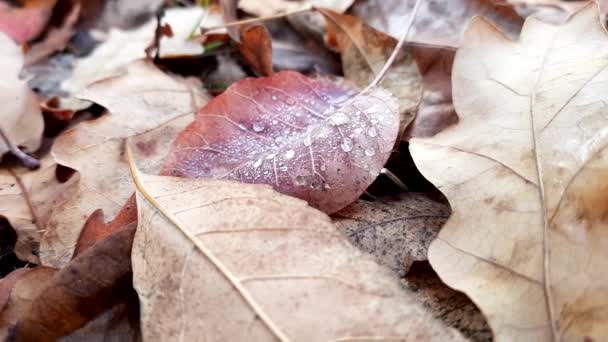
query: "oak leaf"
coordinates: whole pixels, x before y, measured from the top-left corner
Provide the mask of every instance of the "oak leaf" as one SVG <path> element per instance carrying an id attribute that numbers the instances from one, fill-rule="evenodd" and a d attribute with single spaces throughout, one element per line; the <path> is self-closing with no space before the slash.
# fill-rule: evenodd
<path id="1" fill-rule="evenodd" d="M 353 97 L 355 90 L 345 84 L 325 79 L 312 79 L 295 72 L 283 71 L 272 77 L 245 79 L 234 84 L 200 110 L 195 121 L 181 132 L 175 141 L 163 168 L 163 175 L 194 178 L 209 177 L 236 180 L 246 183 L 260 183 L 273 185 L 280 192 L 307 200 L 312 205 L 328 213 L 335 212 L 356 200 L 374 180 L 388 158 L 396 140 L 399 123 L 397 112 L 397 100 L 384 89 L 376 87 L 368 94 Z"/>
<path id="2" fill-rule="evenodd" d="M 58 267 L 65 265 L 70 259 L 81 229 L 87 217 L 99 208 L 109 217 L 114 217 L 133 192 L 133 188 L 123 154 L 123 140 L 130 136 L 136 148 L 135 152 L 142 163 L 142 167 L 149 172 L 159 172 L 172 140 L 193 118 L 194 113 L 207 101 L 207 95 L 202 93 L 200 85 L 179 77 L 165 74 L 148 61 L 142 60 L 133 63 L 120 75 L 100 81 L 84 89 L 78 96 L 104 107 L 110 112 L 95 120 L 81 123 L 58 137 L 51 151 L 58 163 L 78 171 L 81 177 L 77 195 L 55 209 L 46 227 L 46 231 L 41 242 L 40 260 L 43 264 Z"/>
<path id="3" fill-rule="evenodd" d="M 563 25 L 550 25 L 532 17 L 528 18 L 519 41 L 512 41 L 484 19 L 474 19 L 466 32 L 463 45 L 457 53 L 453 71 L 454 101 L 460 122 L 429 139 L 411 139 L 412 155 L 422 173 L 446 195 L 453 208 L 453 214 L 430 247 L 429 258 L 434 268 L 447 284 L 466 293 L 477 303 L 488 319 L 497 341 L 604 340 L 608 334 L 608 229 L 608 119 L 605 95 L 608 91 L 608 36 L 599 22 L 597 5 L 589 5 Z"/>
<path id="4" fill-rule="evenodd" d="M 277 193 L 269 187 L 206 179 L 191 179 L 146 175 L 132 169 L 137 189 L 138 226 L 132 252 L 134 285 L 139 295 L 142 308 L 142 329 L 144 341 L 161 341 L 178 337 L 184 340 L 200 339 L 205 336 L 215 340 L 236 340 L 249 339 L 257 341 L 291 340 L 296 341 L 363 340 L 380 339 L 440 341 L 463 340 L 457 332 L 438 323 L 400 287 L 389 271 L 352 246 L 324 214 L 308 206 L 304 201 Z"/>

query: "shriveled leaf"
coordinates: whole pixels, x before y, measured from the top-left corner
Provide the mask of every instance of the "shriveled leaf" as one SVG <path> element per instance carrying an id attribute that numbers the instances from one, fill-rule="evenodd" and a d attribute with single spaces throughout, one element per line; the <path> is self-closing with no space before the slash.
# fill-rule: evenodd
<path id="1" fill-rule="evenodd" d="M 463 340 L 456 331 L 442 326 L 412 300 L 411 294 L 401 289 L 397 281 L 389 272 L 350 244 L 345 236 L 338 232 L 326 215 L 310 207 L 303 201 L 280 194 L 264 186 L 203 179 L 189 179 L 144 175 L 134 170 L 134 179 L 138 187 L 137 200 L 139 222 L 132 254 L 134 282 L 142 307 L 142 330 L 145 341 L 162 341 L 177 338 L 192 340 L 206 336 L 213 339 L 231 341 L 245 338 L 257 341 L 285 340 L 310 341 L 385 339 L 439 341 Z"/>
<path id="2" fill-rule="evenodd" d="M 265 76 L 270 76 L 273 74 L 272 53 L 272 39 L 268 30 L 262 25 L 254 25 L 250 26 L 244 26 L 240 28 L 240 38 L 239 51 L 247 63 L 259 74 Z"/>
<path id="3" fill-rule="evenodd" d="M 388 158 L 397 136 L 398 126 L 397 100 L 383 88 L 375 88 L 369 94 L 352 98 L 353 89 L 343 84 L 328 80 L 308 78 L 296 72 L 283 71 L 272 77 L 242 80 L 236 83 L 201 109 L 196 118 L 177 138 L 163 168 L 163 175 L 195 178 L 206 177 L 236 180 L 246 183 L 258 183 L 269 184 L 279 191 L 306 200 L 312 205 L 328 213 L 335 212 L 356 200 L 374 180 Z"/>
<path id="4" fill-rule="evenodd" d="M 512 42 L 492 25 L 481 19 L 474 20 L 467 31 L 463 47 L 458 51 L 453 70 L 454 102 L 461 121 L 430 139 L 413 139 L 411 143 L 412 154 L 422 173 L 445 193 L 454 209 L 452 215 L 429 250 L 430 262 L 447 284 L 468 294 L 488 317 L 497 341 L 604 340 L 608 334 L 608 239 L 606 207 L 608 190 L 608 123 L 605 99 L 608 88 L 608 37 L 598 20 L 597 6 L 590 5 L 562 26 L 554 26 L 530 17 L 526 22 L 520 41 Z"/>
<path id="5" fill-rule="evenodd" d="M 28 292 L 28 298 L 14 298 L 16 290 L 23 292 L 23 288 L 18 286 L 25 281 L 18 282 L 12 292 L 8 307 L 2 314 L 2 318 L 8 318 L 12 341 L 36 341 L 40 342 L 55 341 L 61 337 L 66 336 L 83 327 L 98 316 L 122 302 L 132 290 L 130 257 L 135 228 L 131 227 L 116 232 L 80 255 L 60 270 L 53 270 L 52 276 L 41 281 L 30 281 L 23 286 Z M 22 309 L 18 312 L 10 310 L 14 302 Z M 33 286 L 36 291 L 27 290 Z"/>
<path id="6" fill-rule="evenodd" d="M 327 9 L 318 9 L 327 19 L 330 46 L 335 45 L 342 55 L 342 63 L 345 78 L 352 81 L 360 87 L 364 88 L 371 83 L 384 66 L 397 44 L 397 40 L 372 28 L 358 18 L 353 16 L 340 14 Z M 399 100 L 400 126 L 400 137 L 413 119 L 422 95 L 422 80 L 414 59 L 409 53 L 403 53 L 396 59 L 388 73 L 380 84 L 396 96 Z"/>
<path id="7" fill-rule="evenodd" d="M 461 43 L 463 31 L 470 20 L 475 16 L 482 16 L 490 20 L 513 38 L 518 36 L 523 20 L 516 12 L 512 6 L 503 1 L 487 0 L 428 0 L 423 1 L 412 28 L 408 41 L 425 44 L 458 47 Z M 403 34 L 407 20 L 414 6 L 415 0 L 369 0 L 360 2 L 353 6 L 352 12 L 375 28 L 397 38 Z"/>
<path id="8" fill-rule="evenodd" d="M 424 92 L 415 118 L 407 130 L 404 138 L 407 140 L 411 137 L 429 137 L 458 122 L 458 116 L 454 109 L 452 98 L 452 67 L 455 55 L 455 49 L 439 47 L 434 47 L 418 45 L 412 45 L 411 50 L 422 76 Z"/>
<path id="9" fill-rule="evenodd" d="M 240 0 L 238 3 L 239 8 L 249 13 L 259 16 L 269 16 L 284 13 L 289 13 L 295 11 L 311 8 L 314 6 L 328 8 L 341 13 L 345 12 L 352 4 L 355 0 L 274 0 L 266 0 L 262 6 L 259 1 L 253 0 Z"/>
<path id="10" fill-rule="evenodd" d="M 126 31 L 118 29 L 111 29 L 105 41 L 101 44 L 88 56 L 78 60 L 75 64 L 73 74 L 70 78 L 63 82 L 61 86 L 63 90 L 73 93 L 78 92 L 86 86 L 94 82 L 120 73 L 121 69 L 130 63 L 146 56 L 145 50 L 154 39 L 156 26 L 156 19 L 152 19 L 137 29 Z M 202 20 L 206 18 L 205 24 L 212 25 L 221 23 L 220 13 L 210 13 L 206 16 L 204 9 L 197 7 L 190 8 L 178 8 L 167 10 L 162 22 L 170 25 L 173 33 L 173 38 L 163 37 L 160 42 L 160 56 L 185 55 L 194 55 L 203 53 L 204 49 L 199 43 L 187 41 L 193 31 L 197 29 Z"/>
<path id="11" fill-rule="evenodd" d="M 14 145 L 22 147 L 25 151 L 35 151 L 40 145 L 44 124 L 37 98 L 27 85 L 25 81 L 19 79 L 19 74 L 22 68 L 24 59 L 22 51 L 19 45 L 15 44 L 6 34 L 0 33 L 0 72 L 2 76 L 2 81 L 0 84 L 0 103 L 2 103 L 2 111 L 0 114 L 0 128 L 6 136 Z M 9 149 L 3 139 L 0 139 L 0 159 Z"/>
<path id="12" fill-rule="evenodd" d="M 414 261 L 420 261 L 427 260 L 427 250 L 430 243 L 437 235 L 442 225 L 446 221 L 450 211 L 448 206 L 433 199 L 422 193 L 407 192 L 402 194 L 396 198 L 380 198 L 373 200 L 366 200 L 360 199 L 332 216 L 334 223 L 338 229 L 344 232 L 357 247 L 375 257 L 377 262 L 390 268 L 401 276 L 405 275 Z"/>
<path id="13" fill-rule="evenodd" d="M 18 237 L 15 247 L 15 252 L 20 259 L 38 264 L 38 249 L 41 238 L 47 223 L 48 223 L 53 209 L 73 196 L 76 192 L 78 177 L 68 177 L 68 179 L 61 179 L 57 177 L 58 165 L 51 156 L 47 156 L 41 160 L 41 167 L 34 172 L 23 168 L 11 170 L 0 169 L 0 215 L 6 218 L 17 233 Z"/>
<path id="14" fill-rule="evenodd" d="M 78 171 L 81 176 L 78 194 L 55 210 L 47 227 L 41 245 L 40 258 L 44 265 L 63 266 L 71 257 L 81 228 L 89 215 L 101 208 L 108 217 L 113 217 L 135 190 L 128 175 L 128 169 L 123 157 L 123 139 L 129 137 L 133 139 L 138 157 L 142 162 L 142 167 L 149 172 L 158 172 L 172 140 L 182 128 L 192 121 L 194 113 L 206 102 L 206 95 L 200 92 L 200 84 L 191 83 L 181 78 L 164 74 L 148 61 L 137 61 L 129 66 L 122 75 L 102 80 L 85 89 L 79 96 L 105 107 L 110 113 L 95 120 L 82 123 L 58 137 L 51 151 L 58 162 Z"/>
<path id="15" fill-rule="evenodd" d="M 24 1 L 23 7 L 13 7 L 6 1 L 0 3 L 0 31 L 8 36 L 18 44 L 25 43 L 39 36 L 43 31 L 51 17 L 55 5 L 58 0 L 41 0 L 39 1 Z M 2 51 L 5 51 L 3 46 Z"/>

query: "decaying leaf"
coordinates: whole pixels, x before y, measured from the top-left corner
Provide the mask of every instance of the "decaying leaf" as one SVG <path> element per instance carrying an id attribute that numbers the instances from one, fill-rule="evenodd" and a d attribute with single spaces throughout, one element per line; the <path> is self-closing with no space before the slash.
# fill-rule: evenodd
<path id="1" fill-rule="evenodd" d="M 523 20 L 516 12 L 513 7 L 504 1 L 486 0 L 428 0 L 423 2 L 415 19 L 408 41 L 424 44 L 456 47 L 460 46 L 463 32 L 469 20 L 475 16 L 482 16 L 489 19 L 511 37 L 517 37 L 522 25 Z M 373 27 L 397 38 L 403 34 L 406 23 L 416 0 L 369 0 L 360 2 L 353 6 L 352 12 Z"/>
<path id="2" fill-rule="evenodd" d="M 345 236 L 338 232 L 326 215 L 310 207 L 304 201 L 276 193 L 270 187 L 204 179 L 190 179 L 145 175 L 133 170 L 137 190 L 138 226 L 132 253 L 134 282 L 142 307 L 142 332 L 145 341 L 161 341 L 174 339 L 191 340 L 207 337 L 227 341 L 246 339 L 258 341 L 284 340 L 301 341 L 377 340 L 382 339 L 440 341 L 463 340 L 456 331 L 442 326 L 411 299 L 389 272 L 350 244 Z"/>
<path id="3" fill-rule="evenodd" d="M 342 55 L 342 63 L 345 78 L 352 81 L 360 87 L 364 88 L 371 83 L 386 63 L 397 44 L 397 40 L 372 28 L 356 17 L 341 14 L 325 9 L 319 9 L 326 19 L 328 26 L 328 38 L 330 45 L 335 45 Z M 402 136 L 405 129 L 414 118 L 416 109 L 421 100 L 422 92 L 422 80 L 414 59 L 409 53 L 403 53 L 394 62 L 389 72 L 382 81 L 380 85 L 395 95 L 399 101 L 400 125 L 399 136 Z"/>
<path id="4" fill-rule="evenodd" d="M 135 228 L 131 227 L 116 232 L 80 255 L 62 269 L 49 271 L 50 275 L 40 280 L 19 281 L 13 288 L 7 307 L 0 316 L 3 330 L 8 330 L 11 336 L 11 341 L 30 341 L 49 342 L 70 334 L 108 310 L 123 302 L 132 289 L 130 257 Z M 37 267 L 24 276 L 31 274 L 44 267 Z M 20 310 L 13 310 L 14 306 Z"/>
<path id="5" fill-rule="evenodd" d="M 422 193 L 407 192 L 400 195 L 396 198 L 380 198 L 372 200 L 359 200 L 333 215 L 333 221 L 337 228 L 346 234 L 356 246 L 365 252 L 374 255 L 378 263 L 387 266 L 401 276 L 405 275 L 414 261 L 420 261 L 427 260 L 427 250 L 430 243 L 434 239 L 449 215 L 450 210 L 448 206 L 433 199 Z"/>
<path id="6" fill-rule="evenodd" d="M 345 12 L 352 4 L 355 0 L 272 0 L 268 0 L 262 6 L 257 0 L 240 0 L 238 3 L 239 8 L 249 13 L 259 16 L 269 16 L 284 13 L 288 13 L 300 10 L 308 9 L 313 7 L 321 7 L 328 8 L 341 13 Z"/>
<path id="7" fill-rule="evenodd" d="M 240 26 L 240 36 L 239 51 L 247 63 L 259 74 L 263 76 L 270 76 L 273 74 L 272 53 L 272 39 L 268 30 L 262 25 L 253 25 L 249 26 Z"/>
<path id="8" fill-rule="evenodd" d="M 206 95 L 201 93 L 200 85 L 175 76 L 164 74 L 149 61 L 139 60 L 130 65 L 123 74 L 97 82 L 84 90 L 78 97 L 94 102 L 106 108 L 110 113 L 95 120 L 82 123 L 58 137 L 51 151 L 57 162 L 78 171 L 81 177 L 77 195 L 56 209 L 46 227 L 46 231 L 41 244 L 40 258 L 43 264 L 58 267 L 66 264 L 71 257 L 81 228 L 89 215 L 101 208 L 107 216 L 113 218 L 134 190 L 123 155 L 123 139 L 129 137 L 133 139 L 138 159 L 142 160 L 142 169 L 157 174 L 173 139 L 182 128 L 192 121 L 194 113 L 206 102 Z"/>
<path id="9" fill-rule="evenodd" d="M 3 81 L 0 85 L 0 103 L 2 103 L 2 111 L 0 114 L 0 129 L 9 141 L 27 151 L 35 151 L 40 145 L 42 134 L 44 124 L 37 98 L 27 85 L 25 81 L 19 79 L 19 73 L 22 69 L 24 57 L 21 48 L 8 37 L 4 33 L 0 33 L 0 71 Z M 0 139 L 0 157 L 10 150 L 3 139 Z"/>
<path id="10" fill-rule="evenodd" d="M 412 154 L 422 173 L 445 193 L 453 208 L 452 215 L 429 250 L 429 261 L 447 284 L 468 294 L 486 315 L 498 341 L 604 340 L 608 334 L 608 228 L 608 117 L 605 97 L 608 90 L 608 37 L 598 20 L 597 5 L 589 5 L 562 26 L 547 25 L 532 17 L 527 19 L 520 40 L 512 41 L 483 19 L 474 19 L 466 33 L 463 46 L 457 53 L 453 71 L 454 101 L 460 120 L 458 124 L 447 129 L 430 139 L 413 139 L 411 143 Z"/>
<path id="11" fill-rule="evenodd" d="M 61 86 L 63 90 L 72 93 L 78 92 L 86 86 L 94 82 L 120 73 L 121 68 L 138 59 L 146 57 L 145 50 L 154 39 L 156 26 L 156 19 L 152 19 L 140 27 L 134 30 L 125 31 L 118 29 L 111 29 L 104 43 L 100 44 L 88 57 L 79 59 L 75 64 L 73 74 L 70 78 L 63 82 Z M 205 25 L 216 25 L 221 23 L 221 17 L 219 13 L 210 13 L 206 15 L 204 9 L 197 7 L 183 9 L 179 8 L 167 10 L 162 22 L 170 25 L 173 33 L 173 37 L 162 37 L 160 45 L 160 56 L 194 55 L 203 53 L 204 49 L 200 44 L 188 41 L 189 37 L 205 17 Z"/>
<path id="12" fill-rule="evenodd" d="M 375 88 L 368 94 L 352 98 L 353 89 L 344 84 L 324 79 L 312 79 L 295 72 L 283 71 L 272 77 L 245 79 L 234 84 L 200 110 L 195 120 L 177 137 L 163 167 L 163 175 L 195 178 L 204 177 L 236 180 L 246 183 L 271 184 L 280 192 L 307 200 L 310 204 L 328 213 L 335 212 L 356 200 L 374 180 L 388 158 L 397 137 L 398 125 L 397 100 L 383 88 Z"/>
<path id="13" fill-rule="evenodd" d="M 411 50 L 422 76 L 423 84 L 423 91 L 422 100 L 418 108 L 415 119 L 407 129 L 404 138 L 406 140 L 412 137 L 429 137 L 434 135 L 449 126 L 458 123 L 458 116 L 454 109 L 452 98 L 452 67 L 456 50 L 451 48 L 411 45 Z"/>
<path id="14" fill-rule="evenodd" d="M 15 252 L 20 259 L 37 264 L 39 260 L 37 255 L 39 243 L 46 225 L 50 218 L 52 210 L 59 204 L 64 202 L 75 194 L 78 177 L 71 177 L 65 180 L 57 177 L 57 163 L 50 155 L 41 160 L 41 167 L 35 171 L 31 171 L 24 168 L 9 170 L 0 168 L 0 215 L 6 218 L 17 233 L 18 237 L 15 247 Z"/>

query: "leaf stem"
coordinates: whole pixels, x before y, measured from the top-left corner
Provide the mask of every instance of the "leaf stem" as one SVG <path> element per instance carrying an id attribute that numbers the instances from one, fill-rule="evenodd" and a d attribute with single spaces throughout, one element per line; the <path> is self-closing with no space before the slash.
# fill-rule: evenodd
<path id="1" fill-rule="evenodd" d="M 4 142 L 7 146 L 12 154 L 19 159 L 24 166 L 31 170 L 34 170 L 40 167 L 40 162 L 36 159 L 30 156 L 25 153 L 15 145 L 12 142 L 7 136 L 2 128 L 0 128 L 0 137 Z"/>
<path id="2" fill-rule="evenodd" d="M 285 13 L 263 17 L 252 18 L 243 20 L 235 21 L 222 25 L 212 27 L 208 28 L 200 28 L 203 30 L 202 33 L 203 35 L 210 31 L 224 28 L 228 28 L 248 24 L 265 21 L 282 18 L 293 15 L 296 15 L 312 11 L 313 9 L 311 6 L 310 8 L 306 8 Z"/>
<path id="3" fill-rule="evenodd" d="M 406 28 L 398 42 L 389 58 L 379 73 L 377 74 L 375 79 L 363 90 L 358 94 L 360 95 L 367 92 L 372 88 L 378 85 L 382 80 L 392 65 L 398 54 L 405 43 L 413 25 L 421 4 L 423 0 L 416 0 L 414 7 L 407 23 Z"/>

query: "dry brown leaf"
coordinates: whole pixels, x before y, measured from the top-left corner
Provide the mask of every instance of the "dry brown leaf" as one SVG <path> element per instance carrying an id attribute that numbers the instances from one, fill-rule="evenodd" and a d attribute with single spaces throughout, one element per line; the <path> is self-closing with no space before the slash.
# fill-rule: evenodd
<path id="1" fill-rule="evenodd" d="M 412 45 L 410 47 L 419 69 L 422 76 L 424 90 L 423 91 L 422 100 L 418 108 L 415 119 L 407 129 L 404 138 L 406 140 L 412 137 L 429 137 L 434 135 L 449 126 L 458 123 L 458 117 L 453 105 L 452 98 L 452 69 L 455 53 L 455 49 L 441 47 L 437 47 L 418 45 Z"/>
<path id="2" fill-rule="evenodd" d="M 401 276 L 405 275 L 414 261 L 420 261 L 427 260 L 427 250 L 430 243 L 437 235 L 441 227 L 451 213 L 448 205 L 438 202 L 423 193 L 405 192 L 394 198 L 390 197 L 371 200 L 360 199 L 332 216 L 334 223 L 338 229 L 345 233 L 356 246 L 363 251 L 373 255 L 377 262 L 390 268 Z"/>
<path id="3" fill-rule="evenodd" d="M 102 209 L 108 217 L 114 217 L 132 193 L 134 189 L 129 177 L 127 165 L 123 157 L 123 139 L 129 137 L 133 139 L 138 159 L 142 160 L 142 167 L 148 172 L 158 172 L 172 141 L 179 131 L 194 118 L 194 114 L 207 100 L 206 95 L 200 92 L 200 84 L 190 83 L 181 78 L 164 74 L 150 62 L 142 60 L 131 64 L 123 74 L 97 82 L 84 90 L 78 97 L 94 102 L 108 109 L 109 113 L 96 120 L 82 123 L 58 137 L 51 151 L 57 162 L 76 170 L 82 175 L 77 195 L 56 209 L 46 229 L 41 245 L 40 258 L 43 264 L 59 267 L 66 264 L 70 259 L 82 226 L 89 215 L 98 209 Z"/>
<path id="4" fill-rule="evenodd" d="M 52 210 L 59 204 L 64 202 L 75 194 L 78 177 L 71 177 L 67 179 L 58 179 L 57 174 L 58 166 L 52 156 L 48 155 L 41 160 L 41 166 L 37 171 L 32 171 L 22 168 L 10 170 L 0 168 L 0 215 L 6 218 L 19 236 L 14 249 L 17 256 L 22 260 L 37 264 L 39 263 L 38 255 L 38 247 L 45 227 L 50 218 Z"/>
<path id="5" fill-rule="evenodd" d="M 44 125 L 38 101 L 35 94 L 31 91 L 25 81 L 19 79 L 19 74 L 22 68 L 24 59 L 21 47 L 13 42 L 8 36 L 0 32 L 0 51 L 2 51 L 0 58 L 0 75 L 2 75 L 2 81 L 0 85 L 0 103 L 2 103 L 2 111 L 0 114 L 0 128 L 11 142 L 15 145 L 22 147 L 26 151 L 35 151 L 40 145 Z M 0 159 L 9 149 L 7 144 L 0 138 Z"/>
<path id="6" fill-rule="evenodd" d="M 481 19 L 474 20 L 466 33 L 463 46 L 457 53 L 453 72 L 454 102 L 461 121 L 430 139 L 411 139 L 412 155 L 422 173 L 445 193 L 454 209 L 452 215 L 429 250 L 429 261 L 447 284 L 468 294 L 488 317 L 497 341 L 563 341 L 605 340 L 608 335 L 608 190 L 608 117 L 605 95 L 608 91 L 608 35 L 599 23 L 597 5 L 590 5 L 561 26 L 546 24 L 532 17 L 527 20 L 520 40 L 514 43 L 489 23 Z"/>
<path id="7" fill-rule="evenodd" d="M 249 26 L 240 26 L 240 38 L 239 51 L 247 63 L 261 76 L 270 76 L 273 74 L 272 51 L 272 39 L 268 30 L 262 25 L 253 25 Z"/>
<path id="8" fill-rule="evenodd" d="M 364 88 L 371 83 L 384 66 L 397 44 L 397 40 L 372 28 L 356 17 L 340 14 L 327 9 L 319 9 L 326 19 L 328 26 L 328 36 L 329 44 L 334 46 L 341 52 L 343 69 L 345 78 L 352 81 L 360 87 Z M 400 137 L 413 119 L 422 95 L 422 80 L 414 60 L 409 53 L 403 53 L 395 60 L 389 72 L 379 84 L 397 97 L 399 101 L 400 123 Z"/>
<path id="9" fill-rule="evenodd" d="M 206 338 L 221 341 L 249 340 L 260 341 L 280 340 L 307 341 L 389 339 L 419 341 L 440 341 L 463 340 L 456 331 L 442 326 L 413 301 L 410 294 L 402 290 L 392 274 L 350 244 L 325 215 L 307 205 L 304 201 L 279 194 L 269 187 L 203 179 L 186 179 L 139 174 L 137 170 L 132 171 L 137 188 L 138 226 L 132 254 L 134 285 L 139 295 L 142 308 L 142 333 L 146 341 L 162 341 L 174 339 L 192 340 Z"/>
<path id="10" fill-rule="evenodd" d="M 429 0 L 423 1 L 410 33 L 408 41 L 424 44 L 456 47 L 460 46 L 463 32 L 468 22 L 475 16 L 482 16 L 487 18 L 512 37 L 517 37 L 522 25 L 523 20 L 510 5 L 503 1 L 489 0 Z M 397 38 L 403 35 L 406 23 L 416 0 L 369 0 L 360 2 L 353 6 L 352 12 L 373 27 L 390 35 Z"/>
<path id="11" fill-rule="evenodd" d="M 288 13 L 300 10 L 308 9 L 314 7 L 324 7 L 338 12 L 343 13 L 351 6 L 354 0 L 284 0 L 266 0 L 262 6 L 258 0 L 241 0 L 237 2 L 239 8 L 247 12 L 261 17 L 274 15 L 284 13 Z"/>

